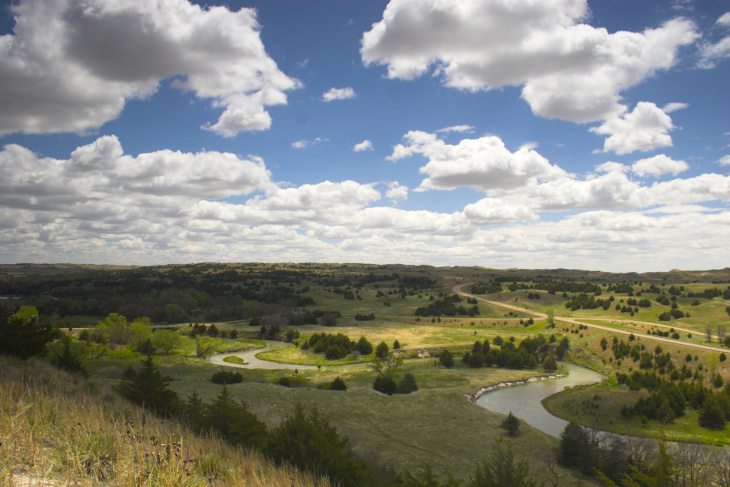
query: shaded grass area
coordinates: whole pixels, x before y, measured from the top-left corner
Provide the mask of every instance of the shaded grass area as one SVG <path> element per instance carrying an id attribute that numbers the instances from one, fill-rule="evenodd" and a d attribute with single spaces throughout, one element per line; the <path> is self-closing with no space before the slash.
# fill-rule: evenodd
<path id="1" fill-rule="evenodd" d="M 666 425 L 654 420 L 645 421 L 638 417 L 624 419 L 619 412 L 624 405 L 631 406 L 641 397 L 649 397 L 648 391 L 631 391 L 623 386 L 602 384 L 598 385 L 577 387 L 558 393 L 543 400 L 544 407 L 551 413 L 564 419 L 605 431 L 633 436 L 642 436 L 670 441 L 695 442 L 719 445 L 730 445 L 730 430 L 716 431 L 701 428 L 698 424 L 698 411 L 688 409 L 685 415 Z"/>
<path id="2" fill-rule="evenodd" d="M 326 383 L 339 374 L 349 386 L 346 392 L 321 390 L 314 388 L 287 388 L 259 382 L 249 382 L 228 386 L 236 397 L 247 401 L 252 411 L 271 425 L 278 423 L 290 412 L 293 404 L 299 402 L 309 407 L 317 407 L 333 420 L 342 431 L 352 439 L 356 450 L 367 457 L 378 451 L 380 460 L 398 469 L 416 470 L 426 463 L 432 465 L 436 472 L 450 471 L 459 479 L 466 480 L 472 475 L 478 462 L 486 457 L 496 441 L 510 443 L 517 455 L 528 457 L 533 467 L 533 474 L 545 479 L 542 457 L 557 446 L 557 440 L 526 425 L 522 426 L 522 433 L 516 438 L 506 438 L 499 425 L 504 415 L 490 412 L 474 404 L 463 395 L 465 391 L 475 392 L 478 386 L 535 375 L 535 371 L 510 371 L 494 369 L 460 370 L 441 376 L 440 369 L 423 360 L 407 364 L 402 371 L 415 374 L 420 390 L 408 395 L 385 396 L 370 389 L 373 373 L 361 366 L 337 367 L 325 372 L 300 372 L 299 376 L 308 376 L 312 383 Z M 221 387 L 206 387 L 206 395 L 216 394 Z M 575 485 L 569 473 L 565 472 L 565 485 Z"/>

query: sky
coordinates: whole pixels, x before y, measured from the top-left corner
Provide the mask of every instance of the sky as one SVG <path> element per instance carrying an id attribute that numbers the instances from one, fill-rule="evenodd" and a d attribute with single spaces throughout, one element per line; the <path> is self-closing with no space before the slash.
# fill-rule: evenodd
<path id="1" fill-rule="evenodd" d="M 186 0 L 24 0 L 0 2 L 0 263 L 82 263 L 147 265 L 202 262 L 336 262 L 506 268 L 566 268 L 620 272 L 715 269 L 730 266 L 730 3 L 726 0 L 669 1 L 501 0 L 351 0 L 190 2 Z"/>

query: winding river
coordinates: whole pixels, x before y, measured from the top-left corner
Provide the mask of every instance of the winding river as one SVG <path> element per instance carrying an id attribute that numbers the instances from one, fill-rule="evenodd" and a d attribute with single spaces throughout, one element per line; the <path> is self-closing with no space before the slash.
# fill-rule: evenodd
<path id="1" fill-rule="evenodd" d="M 569 374 L 563 377 L 532 382 L 526 384 L 502 388 L 483 394 L 477 399 L 476 404 L 491 411 L 507 414 L 511 412 L 519 418 L 534 427 L 554 437 L 559 438 L 568 422 L 549 413 L 542 405 L 542 399 L 573 386 L 600 382 L 606 378 L 598 373 L 577 365 L 566 363 L 565 367 Z M 267 347 L 240 352 L 224 353 L 212 356 L 210 362 L 217 365 L 253 369 L 317 369 L 313 366 L 279 363 L 259 359 L 255 356 L 263 352 L 289 347 L 293 345 L 277 341 L 266 341 Z M 244 360 L 245 366 L 222 361 L 229 356 L 235 356 Z"/>
<path id="2" fill-rule="evenodd" d="M 511 413 L 530 425 L 554 437 L 559 438 L 568 422 L 549 413 L 542 405 L 541 400 L 569 387 L 600 382 L 606 378 L 602 375 L 586 368 L 567 363 L 568 375 L 560 378 L 537 381 L 526 384 L 503 388 L 483 394 L 475 403 L 491 411 L 506 414 Z"/>
<path id="3" fill-rule="evenodd" d="M 264 352 L 291 347 L 294 345 L 278 341 L 266 341 L 267 347 L 254 349 L 241 352 L 223 353 L 215 355 L 210 358 L 210 363 L 217 365 L 251 369 L 297 369 L 301 370 L 308 369 L 314 369 L 318 368 L 314 366 L 280 363 L 258 359 L 256 355 Z M 235 356 L 241 358 L 246 365 L 224 362 L 224 357 Z"/>

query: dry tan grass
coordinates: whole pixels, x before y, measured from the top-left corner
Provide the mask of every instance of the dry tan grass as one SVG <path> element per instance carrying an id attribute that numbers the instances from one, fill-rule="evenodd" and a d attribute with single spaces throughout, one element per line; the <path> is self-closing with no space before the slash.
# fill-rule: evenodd
<path id="1" fill-rule="evenodd" d="M 196 435 L 179 423 L 165 420 L 150 415 L 114 395 L 97 393 L 84 381 L 59 371 L 40 361 L 23 362 L 0 356 L 0 487 L 73 486 L 209 486 L 254 487 L 329 486 L 328 482 L 286 467 L 278 467 L 258 453 L 233 447 L 214 437 L 203 437 Z"/>

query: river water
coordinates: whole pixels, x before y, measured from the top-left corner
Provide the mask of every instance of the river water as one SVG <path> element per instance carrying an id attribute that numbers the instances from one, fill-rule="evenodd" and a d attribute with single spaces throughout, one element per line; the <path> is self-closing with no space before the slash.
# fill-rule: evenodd
<path id="1" fill-rule="evenodd" d="M 526 384 L 503 388 L 483 394 L 475 403 L 488 410 L 505 414 L 511 413 L 528 424 L 554 437 L 559 438 L 568 422 L 549 413 L 542 405 L 541 400 L 568 387 L 600 382 L 606 378 L 602 375 L 586 368 L 567 363 L 568 375 L 564 377 L 533 382 Z"/>
<path id="2" fill-rule="evenodd" d="M 296 369 L 300 370 L 309 369 L 315 369 L 315 366 L 289 364 L 285 363 L 278 363 L 259 359 L 255 355 L 272 350 L 277 350 L 283 348 L 292 347 L 293 345 L 277 341 L 266 341 L 267 347 L 263 348 L 254 349 L 242 352 L 224 353 L 214 355 L 210 358 L 210 362 L 217 365 L 232 367 L 252 369 Z M 224 357 L 235 356 L 243 359 L 245 365 L 235 364 L 223 361 Z"/>

